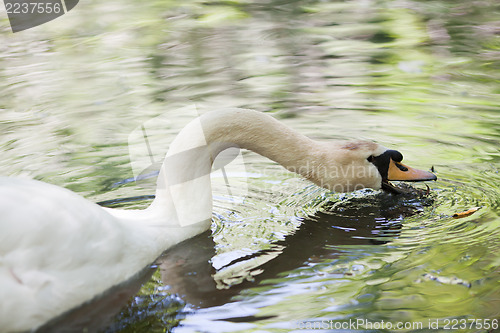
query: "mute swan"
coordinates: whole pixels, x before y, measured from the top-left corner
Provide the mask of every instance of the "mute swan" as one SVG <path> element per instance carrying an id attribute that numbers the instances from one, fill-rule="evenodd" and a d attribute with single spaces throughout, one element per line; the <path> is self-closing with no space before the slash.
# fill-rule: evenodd
<path id="1" fill-rule="evenodd" d="M 209 229 L 212 215 L 212 198 L 209 173 L 215 156 L 226 148 L 235 147 L 250 149 L 279 163 L 289 170 L 300 174 L 316 184 L 335 191 L 351 191 L 362 187 L 394 189 L 388 181 L 393 180 L 419 181 L 436 179 L 435 174 L 410 168 L 400 163 L 403 157 L 399 152 L 387 149 L 375 143 L 364 141 L 330 143 L 314 141 L 294 131 L 270 116 L 260 112 L 240 109 L 231 109 L 218 112 L 209 112 L 189 123 L 174 140 L 163 163 L 157 182 L 156 197 L 150 206 L 143 210 L 124 210 L 103 208 L 66 189 L 38 181 L 0 177 L 0 320 L 2 332 L 29 331 L 102 293 L 111 287 L 129 279 L 152 262 L 169 247 Z"/>

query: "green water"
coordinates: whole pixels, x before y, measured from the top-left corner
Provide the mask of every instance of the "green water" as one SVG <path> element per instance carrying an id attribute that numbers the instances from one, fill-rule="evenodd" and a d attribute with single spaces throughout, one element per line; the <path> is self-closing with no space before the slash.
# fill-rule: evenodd
<path id="1" fill-rule="evenodd" d="M 426 170 L 433 166 L 439 181 L 429 183 L 430 195 L 397 197 L 369 190 L 346 195 L 326 192 L 289 173 L 264 158 L 249 152 L 242 153 L 244 170 L 229 173 L 230 195 L 220 175 L 215 185 L 214 220 L 212 231 L 189 241 L 165 255 L 151 279 L 129 301 L 119 304 L 110 319 L 99 324 L 105 332 L 177 331 L 240 332 L 285 332 L 325 322 L 339 324 L 354 321 L 424 323 L 405 331 L 437 331 L 428 326 L 438 320 L 441 328 L 455 320 L 459 332 L 487 332 L 477 323 L 500 318 L 499 172 L 500 102 L 500 5 L 495 1 L 358 1 L 220 1 L 152 1 L 141 3 L 130 1 L 82 1 L 68 14 L 36 28 L 12 34 L 3 11 L 0 15 L 0 175 L 31 177 L 69 188 L 95 202 L 153 194 L 149 182 L 122 182 L 135 175 L 128 149 L 136 143 L 129 135 L 158 115 L 169 120 L 165 128 L 151 128 L 151 138 L 164 137 L 167 143 L 155 150 L 156 161 L 184 123 L 202 111 L 224 107 L 245 107 L 267 112 L 304 134 L 321 140 L 355 138 L 371 139 L 403 153 L 407 164 Z M 482 208 L 470 217 L 455 219 L 450 216 L 476 206 Z M 149 201 L 125 203 L 125 207 L 145 207 Z"/>

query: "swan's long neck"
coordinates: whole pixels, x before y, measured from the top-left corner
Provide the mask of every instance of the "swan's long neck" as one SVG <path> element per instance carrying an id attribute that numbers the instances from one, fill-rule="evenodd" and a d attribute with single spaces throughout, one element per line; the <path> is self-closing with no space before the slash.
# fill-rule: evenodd
<path id="1" fill-rule="evenodd" d="M 158 179 L 156 198 L 149 209 L 159 211 L 178 222 L 181 227 L 192 226 L 202 226 L 206 229 L 209 227 L 212 213 L 212 198 L 209 174 L 215 157 L 222 151 L 230 147 L 237 147 L 251 150 L 277 162 L 289 170 L 302 174 L 308 178 L 308 165 L 313 148 L 317 143 L 282 124 L 270 116 L 263 113 L 249 110 L 232 109 L 216 112 L 212 112 L 205 114 L 189 123 L 179 134 L 171 145 L 161 169 Z"/>

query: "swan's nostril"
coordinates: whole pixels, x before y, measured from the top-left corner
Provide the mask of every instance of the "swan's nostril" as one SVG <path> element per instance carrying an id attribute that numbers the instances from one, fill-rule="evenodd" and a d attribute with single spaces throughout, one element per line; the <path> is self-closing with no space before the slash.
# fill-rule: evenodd
<path id="1" fill-rule="evenodd" d="M 394 164 L 400 169 L 400 170 L 405 172 L 408 171 L 408 168 L 405 166 L 401 164 L 397 163 Z"/>

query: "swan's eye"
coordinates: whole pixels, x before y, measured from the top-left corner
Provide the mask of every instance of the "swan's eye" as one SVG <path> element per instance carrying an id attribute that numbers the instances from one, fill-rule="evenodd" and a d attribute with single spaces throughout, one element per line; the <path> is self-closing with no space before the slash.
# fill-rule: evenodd
<path id="1" fill-rule="evenodd" d="M 371 155 L 367 158 L 368 162 L 373 162 L 374 158 L 374 157 L 375 156 Z"/>

